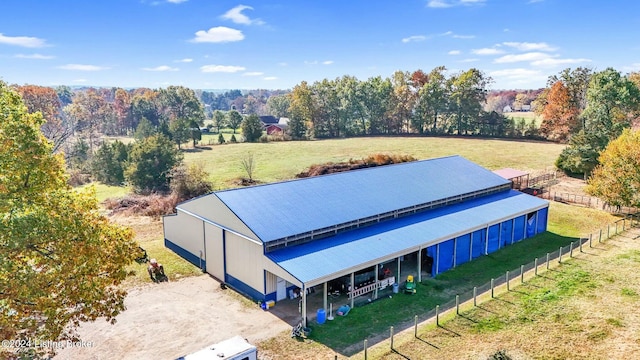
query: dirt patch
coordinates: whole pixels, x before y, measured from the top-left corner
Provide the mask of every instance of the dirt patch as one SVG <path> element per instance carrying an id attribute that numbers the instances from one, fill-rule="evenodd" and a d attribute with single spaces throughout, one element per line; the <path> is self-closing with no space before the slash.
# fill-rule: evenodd
<path id="1" fill-rule="evenodd" d="M 261 310 L 250 301 L 241 301 L 236 293 L 229 289 L 222 290 L 218 281 L 206 275 L 165 283 L 147 285 L 130 290 L 125 302 L 127 310 L 117 316 L 117 323 L 113 325 L 101 320 L 91 323 L 82 324 L 78 332 L 84 341 L 93 343 L 92 347 L 62 349 L 54 359 L 147 359 L 151 358 L 172 359 L 194 352 L 209 345 L 239 334 L 253 344 L 269 338 L 291 328 L 288 324 L 269 312 Z"/>
<path id="2" fill-rule="evenodd" d="M 585 191 L 586 181 L 582 179 L 570 177 L 565 175 L 557 177 L 558 183 L 549 188 L 550 192 L 564 193 L 568 193 L 578 195 L 589 196 Z"/>
<path id="3" fill-rule="evenodd" d="M 374 154 L 362 159 L 351 159 L 347 162 L 335 163 L 331 162 L 323 164 L 313 165 L 306 170 L 296 175 L 297 178 L 303 178 L 348 171 L 366 168 L 393 164 L 414 161 L 418 160 L 411 156 L 403 155 Z"/>

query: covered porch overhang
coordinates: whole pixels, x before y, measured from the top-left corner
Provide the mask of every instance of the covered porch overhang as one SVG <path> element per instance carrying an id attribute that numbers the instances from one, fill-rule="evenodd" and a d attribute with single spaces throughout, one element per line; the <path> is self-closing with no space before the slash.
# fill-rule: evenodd
<path id="1" fill-rule="evenodd" d="M 380 223 L 301 245 L 284 248 L 265 255 L 275 263 L 302 283 L 302 321 L 306 327 L 306 290 L 314 286 L 323 284 L 324 300 L 324 309 L 327 310 L 327 282 L 342 276 L 350 276 L 352 285 L 354 281 L 354 272 L 379 265 L 417 251 L 419 260 L 423 250 L 432 245 L 493 225 L 510 218 L 539 210 L 548 206 L 547 201 L 516 191 L 511 190 L 495 194 L 393 220 Z M 420 261 L 417 261 L 418 282 L 421 281 Z M 375 270 L 376 283 L 380 280 Z M 400 262 L 398 261 L 398 275 L 400 272 Z M 353 295 L 350 302 L 353 308 Z"/>

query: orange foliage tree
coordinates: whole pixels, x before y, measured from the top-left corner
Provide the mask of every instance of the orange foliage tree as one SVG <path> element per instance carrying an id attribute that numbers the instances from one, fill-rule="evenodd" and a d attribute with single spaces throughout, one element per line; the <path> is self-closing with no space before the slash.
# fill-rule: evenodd
<path id="1" fill-rule="evenodd" d="M 547 138 L 551 140 L 565 142 L 576 129 L 579 125 L 578 115 L 579 111 L 573 104 L 568 90 L 562 81 L 556 81 L 549 90 L 546 96 L 546 105 L 542 113 L 543 121 L 540 127 L 540 132 Z"/>

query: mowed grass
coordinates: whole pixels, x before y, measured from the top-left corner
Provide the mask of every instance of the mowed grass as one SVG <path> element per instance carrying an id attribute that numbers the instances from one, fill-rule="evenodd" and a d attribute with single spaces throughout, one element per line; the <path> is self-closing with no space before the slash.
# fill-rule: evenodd
<path id="1" fill-rule="evenodd" d="M 309 141 L 295 141 L 260 143 L 242 143 L 205 146 L 195 149 L 190 148 L 185 151 L 185 162 L 201 164 L 209 173 L 216 189 L 235 187 L 236 179 L 248 176 L 241 166 L 241 161 L 250 154 L 254 157 L 255 169 L 253 178 L 261 182 L 272 182 L 290 179 L 312 165 L 330 162 L 338 162 L 362 158 L 375 153 L 386 153 L 410 155 L 418 159 L 425 159 L 445 156 L 460 155 L 491 170 L 507 167 L 528 171 L 551 169 L 557 157 L 565 146 L 558 144 L 543 142 L 494 139 L 439 137 L 367 137 L 363 138 L 333 139 Z"/>
<path id="2" fill-rule="evenodd" d="M 516 120 L 524 119 L 527 124 L 530 124 L 532 120 L 535 120 L 535 123 L 537 127 L 539 127 L 542 121 L 542 117 L 535 114 L 537 113 L 531 111 L 529 112 L 514 112 L 502 113 L 507 117 Z"/>

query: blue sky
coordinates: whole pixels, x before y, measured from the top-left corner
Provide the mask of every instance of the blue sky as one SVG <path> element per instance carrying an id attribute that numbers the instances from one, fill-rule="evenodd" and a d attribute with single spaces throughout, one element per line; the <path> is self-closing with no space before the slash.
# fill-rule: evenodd
<path id="1" fill-rule="evenodd" d="M 288 89 L 303 81 L 309 82 L 351 75 L 363 80 L 373 76 L 390 77 L 394 71 L 430 70 L 443 64 L 451 73 L 475 67 L 494 79 L 492 89 L 536 88 L 545 86 L 547 77 L 567 67 L 589 66 L 599 71 L 611 66 L 624 73 L 640 69 L 640 2 L 635 0 L 604 1 L 536 0 L 320 0 L 316 1 L 274 0 L 1 0 L 0 5 L 0 80 L 16 84 L 105 86 L 157 88 L 180 84 L 195 89 Z"/>

